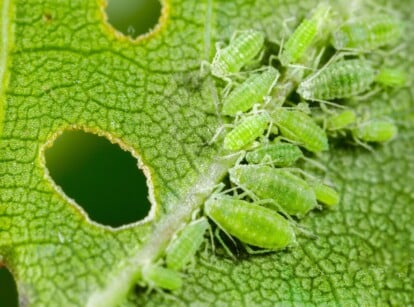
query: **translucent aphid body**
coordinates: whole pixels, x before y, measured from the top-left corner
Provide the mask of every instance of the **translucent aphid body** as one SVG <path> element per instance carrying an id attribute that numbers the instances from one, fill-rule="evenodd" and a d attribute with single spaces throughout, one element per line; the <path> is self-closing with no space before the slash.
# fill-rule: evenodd
<path id="1" fill-rule="evenodd" d="M 320 182 L 316 182 L 311 184 L 311 186 L 315 193 L 316 197 L 319 202 L 324 204 L 329 207 L 332 207 L 338 204 L 340 199 L 338 192 L 331 187 Z"/>
<path id="2" fill-rule="evenodd" d="M 398 130 L 394 123 L 384 120 L 371 120 L 358 125 L 352 132 L 355 138 L 365 142 L 386 142 L 394 138 L 397 134 Z"/>
<path id="3" fill-rule="evenodd" d="M 296 239 L 294 231 L 289 222 L 279 214 L 273 210 L 261 206 L 256 204 L 226 196 L 213 196 L 205 203 L 204 212 L 210 218 L 226 233 L 235 237 L 246 244 L 271 250 L 275 250 L 282 249 L 296 243 Z"/>
<path id="4" fill-rule="evenodd" d="M 246 161 L 251 164 L 256 164 L 270 162 L 272 165 L 281 167 L 285 166 L 289 166 L 293 164 L 300 158 L 305 157 L 299 147 L 293 144 L 277 142 L 273 144 L 266 144 L 246 154 Z"/>
<path id="5" fill-rule="evenodd" d="M 244 119 L 225 136 L 223 145 L 224 149 L 228 150 L 235 151 L 239 150 L 251 144 L 254 140 L 262 135 L 266 129 L 269 123 L 269 118 L 267 114 L 263 113 L 264 114 L 256 114 L 248 117 Z"/>
<path id="6" fill-rule="evenodd" d="M 397 69 L 389 68 L 384 68 L 380 70 L 375 79 L 376 82 L 382 85 L 390 87 L 400 87 L 405 85 L 407 81 L 407 76 L 405 72 L 401 70 Z"/>
<path id="7" fill-rule="evenodd" d="M 287 214 L 294 215 L 301 217 L 317 206 L 316 196 L 313 190 L 306 181 L 286 170 L 274 168 L 264 165 L 239 165 L 229 170 L 230 180 L 245 191 L 255 193 L 253 194 L 262 199 L 273 199 Z"/>
<path id="8" fill-rule="evenodd" d="M 332 45 L 337 49 L 350 49 L 364 51 L 376 49 L 383 46 L 395 44 L 401 36 L 402 33 L 401 24 L 397 19 L 385 14 L 376 15 L 359 19 L 355 21 L 344 24 L 336 31 L 332 35 Z"/>
<path id="9" fill-rule="evenodd" d="M 198 219 L 185 226 L 175 239 L 170 244 L 166 251 L 166 263 L 168 268 L 179 271 L 181 269 L 190 262 L 196 253 L 203 241 L 204 235 L 209 226 L 208 222 L 206 218 L 202 217 L 203 218 Z"/>
<path id="10" fill-rule="evenodd" d="M 231 39 L 229 45 L 224 48 L 217 51 L 211 65 L 211 71 L 213 75 L 220 78 L 224 78 L 232 74 L 238 73 L 242 67 L 251 61 L 260 51 L 263 47 L 265 37 L 263 33 L 255 30 L 244 30 L 246 31 L 241 31 Z"/>
<path id="11" fill-rule="evenodd" d="M 297 143 L 301 146 L 312 152 L 317 152 L 324 151 L 329 149 L 328 139 L 324 130 L 315 123 L 313 119 L 306 114 L 302 112 L 294 110 L 289 110 L 281 108 L 272 113 L 272 118 L 275 125 L 277 125 L 282 135 L 283 136 L 293 142 Z"/>
<path id="12" fill-rule="evenodd" d="M 178 289 L 182 287 L 182 279 L 179 273 L 176 271 L 159 266 L 155 265 L 148 265 L 142 268 L 142 276 L 144 281 L 152 288 L 160 288 L 170 290 L 174 290 Z"/>
<path id="13" fill-rule="evenodd" d="M 356 122 L 356 115 L 354 111 L 350 110 L 346 110 L 338 114 L 332 116 L 327 119 L 327 129 L 330 130 L 340 130 L 344 129 L 348 127 Z"/>
<path id="14" fill-rule="evenodd" d="M 284 45 L 283 50 L 280 56 L 281 63 L 285 66 L 292 63 L 299 63 L 305 54 L 307 50 L 312 44 L 320 33 L 323 26 L 326 21 L 330 8 L 325 4 L 320 4 L 310 18 L 303 20 L 295 30 Z"/>
<path id="15" fill-rule="evenodd" d="M 280 76 L 280 74 L 274 67 L 269 67 L 261 73 L 254 74 L 247 79 L 233 90 L 223 101 L 222 114 L 232 116 L 234 116 L 238 113 L 247 111 L 252 108 L 254 104 L 262 102 L 264 97 L 268 95 Z"/>
<path id="16" fill-rule="evenodd" d="M 355 96 L 367 90 L 374 81 L 376 76 L 376 73 L 370 62 L 362 60 L 342 60 L 329 65 L 328 66 L 309 76 L 303 81 L 299 85 L 297 92 L 304 100 L 328 100 L 340 98 L 346 98 Z"/>

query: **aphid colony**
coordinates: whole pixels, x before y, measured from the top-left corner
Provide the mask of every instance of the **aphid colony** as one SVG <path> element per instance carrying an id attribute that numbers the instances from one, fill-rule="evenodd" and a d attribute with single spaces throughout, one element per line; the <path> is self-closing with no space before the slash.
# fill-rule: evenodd
<path id="1" fill-rule="evenodd" d="M 387 66 L 377 58 L 386 52 L 385 47 L 391 47 L 397 43 L 402 31 L 400 23 L 395 17 L 382 13 L 341 21 L 329 5 L 322 3 L 310 13 L 280 45 L 279 54 L 271 57 L 268 66 L 263 66 L 253 71 L 241 71 L 246 65 L 261 63 L 266 39 L 264 33 L 254 30 L 236 31 L 227 46 L 217 50 L 210 66 L 211 73 L 218 81 L 223 80 L 227 86 L 223 92 L 220 108 L 221 115 L 234 120 L 220 144 L 227 155 L 235 154 L 241 157 L 229 171 L 229 181 L 231 185 L 228 190 L 215 191 L 204 204 L 203 211 L 204 215 L 184 226 L 174 237 L 158 264 L 150 264 L 142 268 L 142 280 L 151 287 L 173 290 L 180 288 L 182 283 L 180 271 L 186 268 L 204 241 L 205 234 L 210 228 L 207 217 L 216 225 L 216 237 L 232 258 L 232 253 L 220 236 L 221 231 L 231 239 L 237 238 L 248 252 L 256 253 L 280 250 L 297 244 L 296 235 L 307 232 L 299 226 L 297 221 L 315 208 L 322 208 L 318 203 L 330 208 L 338 204 L 340 197 L 336 190 L 298 167 L 298 161 L 315 165 L 320 169 L 325 168 L 307 156 L 329 150 L 329 137 L 350 136 L 356 143 L 371 149 L 369 142 L 385 143 L 397 135 L 397 128 L 391 120 L 383 118 L 371 118 L 360 120 L 356 111 L 346 106 L 344 99 L 368 99 L 370 93 L 404 86 L 406 77 L 404 72 Z M 325 54 L 325 47 L 329 44 L 338 51 L 322 66 L 318 63 Z M 289 101 L 289 96 L 294 90 L 301 100 L 296 103 Z M 213 142 L 221 142 L 220 135 L 228 126 L 223 126 L 214 137 Z"/>

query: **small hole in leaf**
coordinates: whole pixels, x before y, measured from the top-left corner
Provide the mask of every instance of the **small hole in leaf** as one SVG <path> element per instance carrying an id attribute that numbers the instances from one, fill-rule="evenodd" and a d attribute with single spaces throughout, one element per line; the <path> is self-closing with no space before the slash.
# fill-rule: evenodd
<path id="1" fill-rule="evenodd" d="M 18 298 L 16 284 L 12 275 L 5 267 L 0 267 L 0 305 L 2 306 L 13 307 L 18 306 Z"/>
<path id="2" fill-rule="evenodd" d="M 106 12 L 109 24 L 117 30 L 126 35 L 134 38 L 147 33 L 157 25 L 161 14 L 161 4 L 159 0 L 109 0 L 106 8 Z"/>
<path id="3" fill-rule="evenodd" d="M 45 152 L 46 166 L 52 179 L 59 185 L 67 196 L 75 200 L 78 205 L 82 207 L 93 221 L 109 226 L 116 227 L 142 220 L 148 215 L 151 205 L 148 199 L 148 189 L 145 176 L 137 165 L 137 160 L 128 152 L 121 149 L 119 145 L 111 143 L 108 139 L 97 135 L 78 130 L 63 132 Z"/>

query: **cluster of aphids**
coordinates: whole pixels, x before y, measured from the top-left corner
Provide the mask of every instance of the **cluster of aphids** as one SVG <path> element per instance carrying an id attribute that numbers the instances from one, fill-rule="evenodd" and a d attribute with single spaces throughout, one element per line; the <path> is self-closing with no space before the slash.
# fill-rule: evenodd
<path id="1" fill-rule="evenodd" d="M 295 230 L 301 229 L 292 217 L 301 218 L 321 203 L 328 207 L 335 206 L 339 201 L 339 195 L 333 188 L 295 166 L 298 160 L 318 164 L 304 155 L 320 153 L 329 149 L 328 137 L 349 136 L 359 144 L 368 147 L 367 143 L 374 142 L 380 143 L 389 141 L 397 134 L 397 128 L 390 120 L 375 118 L 359 120 L 354 110 L 339 104 L 338 99 L 359 98 L 366 99 L 376 86 L 380 88 L 404 86 L 406 74 L 393 68 L 381 67 L 368 57 L 375 52 L 380 56 L 388 50 L 384 49 L 396 44 L 402 32 L 401 26 L 397 19 L 387 14 L 376 14 L 343 21 L 331 31 L 336 15 L 327 4 L 321 4 L 300 24 L 280 47 L 279 54 L 271 58 L 270 64 L 250 72 L 241 70 L 253 62 L 263 51 L 266 37 L 261 31 L 249 30 L 237 32 L 226 47 L 218 49 L 210 66 L 212 75 L 227 82 L 220 108 L 221 115 L 234 118 L 232 129 L 224 136 L 223 147 L 226 152 L 240 154 L 241 158 L 235 166 L 228 171 L 233 191 L 215 192 L 204 204 L 203 213 L 231 238 L 235 237 L 246 247 L 247 252 L 264 252 L 277 250 L 296 245 Z M 202 243 L 209 224 L 206 217 L 202 217 L 185 226 L 177 233 L 165 252 L 163 265 L 151 265 L 144 267 L 142 273 L 144 281 L 151 286 L 171 290 L 180 288 L 182 283 L 179 271 L 183 269 L 192 259 Z M 322 68 L 318 67 L 328 41 L 337 51 Z M 300 103 L 295 104 L 285 100 L 294 90 L 302 98 Z M 217 236 L 227 252 L 232 254 L 225 243 Z M 253 250 L 248 246 L 253 246 L 260 249 Z M 217 140 L 219 133 L 212 139 Z"/>

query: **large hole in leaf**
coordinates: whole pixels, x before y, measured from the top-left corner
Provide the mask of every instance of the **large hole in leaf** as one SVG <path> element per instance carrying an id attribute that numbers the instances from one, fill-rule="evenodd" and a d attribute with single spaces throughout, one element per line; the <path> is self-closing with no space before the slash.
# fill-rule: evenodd
<path id="1" fill-rule="evenodd" d="M 62 188 L 66 195 L 75 200 L 88 214 L 93 221 L 109 226 L 116 227 L 141 220 L 148 215 L 151 206 L 148 200 L 148 191 L 145 174 L 137 167 L 137 160 L 128 152 L 121 149 L 119 145 L 113 144 L 106 138 L 78 130 L 64 132 L 54 141 L 53 146 L 46 150 L 46 165 L 53 180 Z"/>
<path id="2" fill-rule="evenodd" d="M 157 25 L 161 14 L 161 4 L 159 0 L 109 0 L 106 8 L 106 12 L 109 24 L 117 30 L 130 37 L 135 38 L 140 35 L 147 33 Z"/>
<path id="3" fill-rule="evenodd" d="M 17 293 L 16 284 L 13 277 L 9 271 L 4 267 L 0 267 L 0 306 L 15 307 L 19 306 L 18 305 L 18 298 Z"/>

